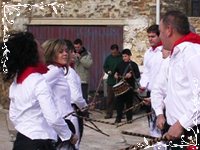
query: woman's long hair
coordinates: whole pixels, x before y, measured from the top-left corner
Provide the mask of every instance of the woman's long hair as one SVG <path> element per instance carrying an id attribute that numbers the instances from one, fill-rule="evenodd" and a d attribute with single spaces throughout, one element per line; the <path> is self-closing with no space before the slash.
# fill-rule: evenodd
<path id="1" fill-rule="evenodd" d="M 43 43 L 42 46 L 43 47 L 45 52 L 44 51 L 45 55 L 45 61 L 47 65 L 52 64 L 56 63 L 55 62 L 55 59 L 56 55 L 60 52 L 59 51 L 63 45 L 66 45 L 65 41 L 61 39 L 57 39 L 55 40 L 48 40 Z"/>
<path id="2" fill-rule="evenodd" d="M 3 77 L 4 81 L 6 81 L 14 78 L 15 75 L 18 74 L 22 73 L 28 66 L 34 66 L 38 63 L 39 59 L 38 49 L 37 44 L 35 41 L 33 34 L 29 32 L 18 32 L 20 33 L 15 33 L 10 35 L 7 42 L 3 43 L 4 42 L 1 43 L 0 60 L 4 59 L 3 58 L 3 47 L 7 46 L 7 49 L 11 52 L 7 53 L 8 59 L 5 63 L 8 72 L 6 74 L 5 72 L 3 73 L 3 65 L 1 62 L 0 70 L 3 74 Z"/>

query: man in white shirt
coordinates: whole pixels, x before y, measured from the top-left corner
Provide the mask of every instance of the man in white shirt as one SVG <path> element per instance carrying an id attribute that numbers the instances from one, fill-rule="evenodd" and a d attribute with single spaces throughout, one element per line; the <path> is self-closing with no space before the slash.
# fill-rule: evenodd
<path id="1" fill-rule="evenodd" d="M 163 48 L 171 50 L 171 56 L 169 64 L 169 68 L 167 76 L 168 77 L 166 98 L 165 98 L 164 102 L 166 110 L 166 116 L 167 122 L 170 126 L 166 136 L 169 140 L 173 140 L 173 144 L 179 144 L 177 145 L 186 144 L 181 142 L 181 135 L 185 134 L 185 141 L 200 144 L 200 135 L 196 134 L 197 136 L 196 141 L 192 141 L 187 138 L 190 136 L 195 136 L 196 130 L 195 128 L 199 127 L 200 121 L 198 118 L 200 117 L 199 111 L 200 111 L 199 95 L 200 91 L 200 69 L 197 69 L 200 64 L 200 36 L 196 34 L 190 32 L 188 18 L 182 13 L 178 11 L 168 11 L 163 17 L 160 22 L 160 37 L 163 44 Z M 188 128 L 193 128 L 194 132 L 191 130 L 192 131 L 187 131 Z M 181 149 L 179 145 L 175 149 Z M 170 147 L 173 149 L 175 147 Z"/>
<path id="2" fill-rule="evenodd" d="M 154 83 L 156 74 L 157 74 L 160 67 L 160 63 L 162 60 L 162 55 L 161 51 L 162 49 L 162 45 L 161 41 L 159 37 L 159 29 L 158 25 L 151 25 L 147 30 L 148 37 L 149 41 L 151 47 L 145 52 L 143 61 L 144 67 L 142 75 L 141 74 L 140 85 L 141 85 L 140 89 L 144 90 L 146 89 L 149 91 L 151 91 L 152 85 Z"/>
<path id="3" fill-rule="evenodd" d="M 145 53 L 144 56 L 144 68 L 143 72 L 141 76 L 140 85 L 140 92 L 147 91 L 147 97 L 144 102 L 145 102 L 146 106 L 146 111 L 148 112 L 152 111 L 150 97 L 150 93 L 152 89 L 152 87 L 156 79 L 157 79 L 156 76 L 157 75 L 160 68 L 160 65 L 162 61 L 162 54 L 161 49 L 162 51 L 162 45 L 161 41 L 159 37 L 159 26 L 157 25 L 151 25 L 147 30 L 147 31 L 149 42 L 151 46 Z M 148 116 L 148 119 L 150 131 L 151 136 L 157 137 L 161 137 L 161 132 L 156 126 L 156 116 L 154 112 L 152 115 Z M 155 149 L 157 148 L 155 147 L 154 147 Z"/>

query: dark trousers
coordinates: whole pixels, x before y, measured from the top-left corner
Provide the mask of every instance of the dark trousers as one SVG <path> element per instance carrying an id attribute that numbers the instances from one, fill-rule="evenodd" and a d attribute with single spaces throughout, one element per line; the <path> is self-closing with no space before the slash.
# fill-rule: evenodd
<path id="1" fill-rule="evenodd" d="M 58 141 L 56 143 L 56 147 L 58 150 L 61 149 L 66 148 L 68 150 L 75 150 L 75 145 L 71 144 L 69 140 L 65 141 L 63 141 L 59 138 L 61 137 L 58 137 Z M 75 128 L 73 124 L 69 119 L 65 119 L 66 124 L 67 123 L 70 130 L 73 134 L 76 134 L 76 132 Z"/>
<path id="2" fill-rule="evenodd" d="M 82 138 L 84 127 L 84 123 L 83 118 L 79 117 L 77 117 L 78 121 L 79 131 L 80 132 L 79 143 L 80 143 Z M 86 114 L 83 113 L 85 112 L 80 111 L 78 107 L 77 108 L 76 104 L 72 104 L 73 107 L 76 112 L 77 115 L 79 116 L 88 117 L 88 115 Z"/>
<path id="3" fill-rule="evenodd" d="M 83 134 L 84 126 L 84 122 L 82 118 L 78 117 L 78 121 L 79 127 L 80 137 L 78 138 L 80 138 L 79 142 L 80 144 Z M 76 115 L 85 117 L 88 117 L 84 115 L 83 112 L 80 111 L 76 113 L 78 114 Z"/>
<path id="4" fill-rule="evenodd" d="M 133 92 L 134 91 L 130 90 L 129 91 L 121 95 L 116 98 L 116 103 L 117 115 L 116 119 L 121 121 L 123 113 L 124 105 L 126 106 L 125 109 L 127 109 L 133 106 Z M 132 120 L 132 114 L 133 116 L 132 110 L 130 110 L 126 112 L 126 116 L 127 120 L 128 121 Z"/>
<path id="5" fill-rule="evenodd" d="M 107 85 L 107 95 L 106 110 L 106 115 L 112 117 L 113 113 L 113 111 L 115 103 L 115 98 L 113 88 L 113 86 L 111 86 Z"/>
<path id="6" fill-rule="evenodd" d="M 15 142 L 14 143 L 13 150 L 56 150 L 55 146 L 55 142 L 53 140 L 47 139 L 46 140 L 40 139 L 32 140 L 29 138 L 18 132 L 16 138 Z"/>
<path id="7" fill-rule="evenodd" d="M 88 84 L 86 83 L 81 83 L 82 94 L 84 99 L 85 99 L 88 104 Z"/>

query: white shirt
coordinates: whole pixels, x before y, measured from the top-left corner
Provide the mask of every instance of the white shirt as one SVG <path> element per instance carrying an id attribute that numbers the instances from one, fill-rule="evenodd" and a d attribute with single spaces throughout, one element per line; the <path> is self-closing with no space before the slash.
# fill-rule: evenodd
<path id="1" fill-rule="evenodd" d="M 164 104 L 164 100 L 166 96 L 167 88 L 167 78 L 169 63 L 170 58 L 169 57 L 165 58 L 162 62 L 159 72 L 156 78 L 158 79 L 155 82 L 151 92 L 151 102 L 153 109 L 154 109 L 157 116 L 164 113 L 163 110 L 165 108 Z"/>
<path id="2" fill-rule="evenodd" d="M 140 83 L 141 87 L 145 87 L 149 90 L 151 91 L 152 88 L 155 80 L 156 80 L 156 75 L 157 75 L 160 68 L 160 65 L 163 59 L 162 58 L 162 54 L 161 49 L 162 51 L 162 46 L 158 46 L 154 51 L 152 48 L 152 47 L 147 50 L 144 55 L 144 66 L 143 73 L 141 75 Z"/>
<path id="3" fill-rule="evenodd" d="M 169 63 L 169 69 L 167 89 L 167 95 L 165 100 L 164 100 L 166 107 L 166 115 L 168 124 L 173 125 L 178 119 L 180 123 L 186 130 L 186 128 L 191 127 L 197 124 L 200 124 L 200 104 L 199 100 L 200 88 L 200 68 L 199 70 L 200 62 L 200 45 L 188 42 L 183 42 L 175 47 Z M 198 118 L 197 122 L 193 121 Z"/>
<path id="4" fill-rule="evenodd" d="M 66 78 L 69 85 L 70 90 L 72 94 L 71 95 L 71 102 L 72 104 L 76 104 L 76 106 L 80 109 L 86 106 L 87 106 L 87 104 L 85 100 L 82 95 L 81 85 L 81 81 L 79 76 L 75 71 L 75 70 L 70 67 L 68 68 L 68 72 L 66 76 L 64 77 Z"/>
<path id="5" fill-rule="evenodd" d="M 49 71 L 45 74 L 44 75 L 46 79 L 50 85 L 52 89 L 56 106 L 61 116 L 63 117 L 72 112 L 73 110 L 72 106 L 71 105 L 71 94 L 70 89 L 68 83 L 64 77 L 64 72 L 63 68 L 59 68 L 59 67 L 52 65 L 48 65 Z M 69 117 L 68 117 L 69 119 L 71 118 Z"/>
<path id="6" fill-rule="evenodd" d="M 12 84 L 11 84 L 9 92 L 9 97 L 11 101 L 9 110 L 9 114 L 10 118 L 14 125 L 17 131 L 30 138 L 31 139 L 50 139 L 57 140 L 57 133 L 62 140 L 67 140 L 71 138 L 71 133 L 66 123 L 60 116 L 56 108 L 53 100 L 53 96 L 51 94 L 51 90 L 49 86 L 42 75 L 38 73 L 32 73 L 20 84 L 16 84 L 16 78 Z"/>

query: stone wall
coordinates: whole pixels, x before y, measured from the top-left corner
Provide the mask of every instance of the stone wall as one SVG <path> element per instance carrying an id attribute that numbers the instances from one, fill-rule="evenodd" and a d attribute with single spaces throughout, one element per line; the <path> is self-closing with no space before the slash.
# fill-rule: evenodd
<path id="1" fill-rule="evenodd" d="M 2 76 L 0 73 L 0 105 L 4 106 L 3 107 L 3 108 L 8 109 L 9 105 L 8 90 L 9 85 L 10 87 L 10 81 L 9 83 L 7 82 L 8 83 L 3 82 Z"/>
<path id="2" fill-rule="evenodd" d="M 194 27 L 196 31 L 196 33 L 200 34 L 200 17 L 190 17 L 189 20 L 190 22 Z"/>
<path id="3" fill-rule="evenodd" d="M 15 5 L 19 3 L 24 4 L 20 7 L 11 7 L 6 10 L 11 12 L 6 14 L 5 22 L 6 28 L 7 26 L 9 32 L 13 30 L 26 31 L 26 24 L 29 24 L 32 18 L 41 18 L 45 17 L 53 20 L 56 18 L 89 19 L 114 19 L 124 19 L 124 48 L 130 48 L 133 54 L 133 58 L 139 65 L 142 64 L 143 55 L 148 46 L 148 42 L 146 32 L 147 27 L 154 23 L 155 23 L 156 9 L 156 0 L 92 0 L 30 0 L 2 0 L 5 2 L 9 2 L 9 4 L 15 4 Z M 170 9 L 179 9 L 186 13 L 188 4 L 187 6 L 188 0 L 161 0 L 161 14 Z M 0 79 L 0 102 L 5 106 L 3 107 L 8 108 L 8 102 L 7 93 L 8 85 L 5 85 Z M 190 18 L 190 22 L 196 29 L 197 33 L 200 33 L 200 18 Z M 13 20 L 14 24 L 7 23 Z M 2 33 L 2 29 L 0 33 L 2 39 L 3 31 Z M 55 1 L 58 4 L 53 5 Z M 1 14 L 3 17 L 3 9 Z M 25 4 L 27 4 L 25 8 Z"/>

